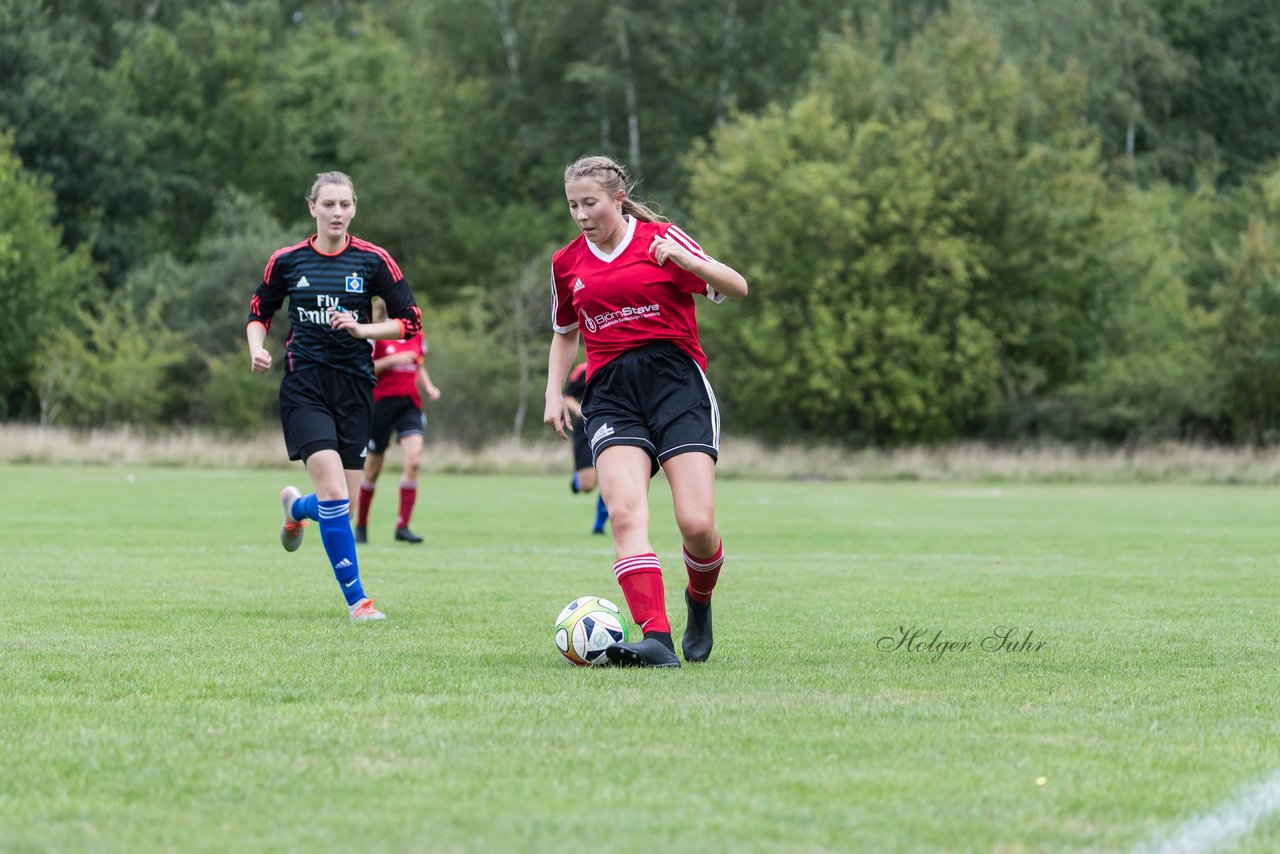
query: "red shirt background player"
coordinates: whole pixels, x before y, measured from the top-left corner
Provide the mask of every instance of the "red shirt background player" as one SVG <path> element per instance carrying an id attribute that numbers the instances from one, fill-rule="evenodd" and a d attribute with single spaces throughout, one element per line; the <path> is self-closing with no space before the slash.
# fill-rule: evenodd
<path id="1" fill-rule="evenodd" d="M 411 353 L 416 357 L 414 362 L 400 362 L 391 365 L 377 375 L 377 381 L 373 394 L 375 402 L 388 397 L 409 397 L 419 409 L 422 404 L 419 382 L 419 370 L 428 351 L 424 337 L 420 333 L 409 338 L 391 341 L 381 340 L 373 342 L 373 360 L 376 365 L 378 360 L 397 353 Z"/>
<path id="2" fill-rule="evenodd" d="M 397 436 L 403 456 L 403 469 L 399 487 L 399 507 L 394 528 L 394 540 L 416 544 L 424 540 L 408 527 L 419 492 L 419 473 L 428 418 L 422 407 L 423 393 L 431 401 L 440 399 L 441 393 L 431 380 L 425 365 L 427 346 L 425 338 L 419 333 L 405 339 L 376 341 L 373 346 L 373 364 L 377 379 L 373 394 L 374 414 L 361 481 L 354 537 L 358 544 L 368 543 L 368 515 L 393 431 Z M 386 308 L 380 300 L 375 300 L 372 307 L 375 317 L 380 316 Z"/>

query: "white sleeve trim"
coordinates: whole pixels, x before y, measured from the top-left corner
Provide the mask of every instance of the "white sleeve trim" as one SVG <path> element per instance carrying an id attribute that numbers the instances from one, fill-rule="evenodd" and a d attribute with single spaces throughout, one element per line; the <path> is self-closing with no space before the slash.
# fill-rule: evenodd
<path id="1" fill-rule="evenodd" d="M 556 324 L 556 317 L 558 313 L 559 305 L 558 294 L 555 283 L 554 264 L 551 277 L 552 293 L 551 317 L 553 330 L 558 333 L 565 333 L 573 331 L 579 327 L 576 321 L 569 325 L 562 327 Z"/>
<path id="2" fill-rule="evenodd" d="M 692 238 L 672 223 L 667 229 L 666 236 L 680 244 L 697 257 L 709 261 L 713 260 L 705 252 Z"/>
<path id="3" fill-rule="evenodd" d="M 717 291 L 709 284 L 707 284 L 705 296 L 715 304 L 719 304 L 724 302 L 726 298 L 726 295 Z"/>

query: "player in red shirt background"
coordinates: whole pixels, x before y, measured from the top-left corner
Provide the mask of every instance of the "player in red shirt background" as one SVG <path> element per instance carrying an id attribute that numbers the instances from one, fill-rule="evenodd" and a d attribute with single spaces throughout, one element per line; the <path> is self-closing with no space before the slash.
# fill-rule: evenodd
<path id="1" fill-rule="evenodd" d="M 640 642 L 608 646 L 605 654 L 613 664 L 656 667 L 679 667 L 666 611 L 661 567 L 649 539 L 649 480 L 662 467 L 670 484 L 688 579 L 685 596 L 688 617 L 681 647 L 687 662 L 705 661 L 712 650 L 711 596 L 725 555 L 714 511 L 714 481 L 720 429 L 718 406 L 705 374 L 706 360 L 698 339 L 694 297 L 705 296 L 715 302 L 747 296 L 748 284 L 738 272 L 708 256 L 690 236 L 629 196 L 630 183 L 624 168 L 606 156 L 586 156 L 569 165 L 563 178 L 569 211 L 582 233 L 552 256 L 553 336 L 549 357 L 544 421 L 566 439 L 574 427 L 562 391 L 582 334 L 587 360 L 587 386 L 581 406 L 603 498 L 608 507 L 615 546 L 615 571 L 633 619 L 645 635 Z"/>
<path id="2" fill-rule="evenodd" d="M 394 540 L 415 544 L 423 540 L 408 527 L 418 494 L 419 474 L 427 419 L 422 406 L 423 393 L 431 401 L 439 400 L 441 392 L 433 383 L 424 364 L 428 348 L 421 332 L 409 338 L 391 341 L 381 340 L 373 342 L 373 366 L 378 379 L 373 391 L 374 416 L 362 478 L 354 539 L 359 544 L 367 543 L 367 526 L 370 508 L 392 432 L 396 432 L 403 456 L 403 470 L 399 487 L 399 509 L 395 524 Z M 375 299 L 372 310 L 375 321 L 385 316 L 385 303 Z"/>

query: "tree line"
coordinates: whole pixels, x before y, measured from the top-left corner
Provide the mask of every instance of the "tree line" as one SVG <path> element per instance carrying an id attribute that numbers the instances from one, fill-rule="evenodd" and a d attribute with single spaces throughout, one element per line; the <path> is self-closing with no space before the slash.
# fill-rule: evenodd
<path id="1" fill-rule="evenodd" d="M 250 434 L 271 420 L 275 383 L 249 374 L 242 331 L 248 298 L 271 252 L 310 233 L 303 196 L 317 170 L 340 169 L 354 176 L 361 206 L 353 230 L 395 254 L 425 310 L 433 379 L 449 392 L 432 413 L 434 433 L 467 443 L 536 434 L 549 332 L 549 253 L 574 235 L 560 186 L 563 166 L 585 152 L 612 153 L 640 177 L 639 192 L 752 282 L 748 301 L 700 310 L 704 344 L 727 424 L 764 439 L 882 445 L 970 438 L 1127 442 L 1169 439 L 1268 444 L 1280 436 L 1280 22 L 1267 0 L 662 0 L 636 7 L 599 0 L 0 0 L 0 196 L 6 200 L 0 238 L 0 417 L 74 426 L 191 424 Z"/>

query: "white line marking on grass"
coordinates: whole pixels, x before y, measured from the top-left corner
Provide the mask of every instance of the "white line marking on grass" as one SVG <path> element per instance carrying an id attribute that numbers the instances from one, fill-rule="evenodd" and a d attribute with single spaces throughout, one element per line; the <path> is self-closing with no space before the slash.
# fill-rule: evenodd
<path id="1" fill-rule="evenodd" d="M 1207 854 L 1234 843 L 1251 832 L 1263 821 L 1280 809 L 1280 768 L 1263 781 L 1247 786 L 1234 798 L 1207 815 L 1199 816 L 1188 821 L 1168 838 L 1153 841 L 1133 849 L 1133 854 Z"/>

